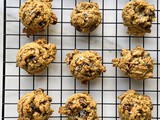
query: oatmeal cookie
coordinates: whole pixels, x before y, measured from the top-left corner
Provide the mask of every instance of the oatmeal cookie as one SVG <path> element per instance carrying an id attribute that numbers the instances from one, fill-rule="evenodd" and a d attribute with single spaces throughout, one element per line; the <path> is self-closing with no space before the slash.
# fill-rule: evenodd
<path id="1" fill-rule="evenodd" d="M 128 33 L 129 35 L 142 36 L 146 34 L 144 33 L 150 33 L 151 31 L 152 22 L 155 21 L 155 7 L 152 5 L 151 5 L 144 0 L 135 0 L 128 2 L 124 8 L 122 13 L 123 23 L 124 25 L 128 27 Z"/>
<path id="2" fill-rule="evenodd" d="M 102 73 L 106 71 L 105 65 L 104 67 L 101 62 L 102 58 L 99 56 L 97 52 L 93 51 L 88 51 L 80 52 L 77 50 L 75 50 L 75 51 L 68 54 L 67 55 L 67 59 L 66 57 L 65 61 L 69 66 L 70 70 L 74 77 L 81 81 L 82 84 L 87 84 L 87 82 L 96 78 Z"/>
<path id="3" fill-rule="evenodd" d="M 101 12 L 100 12 L 98 4 L 94 2 L 80 2 L 73 10 L 71 14 L 71 25 L 75 27 L 79 32 L 85 33 L 89 33 L 95 30 L 99 25 L 100 23 L 101 25 L 102 17 Z"/>
<path id="4" fill-rule="evenodd" d="M 38 32 L 39 32 L 43 33 L 45 29 L 51 25 L 52 24 L 56 24 L 57 22 L 57 18 L 55 14 L 52 10 L 51 1 L 53 0 L 29 0 L 25 2 L 21 7 L 19 12 L 19 16 L 20 20 L 25 27 L 23 30 L 23 32 L 27 34 L 27 36 L 33 35 L 37 33 Z"/>
<path id="5" fill-rule="evenodd" d="M 121 53 L 122 58 L 115 58 L 112 60 L 114 68 L 115 67 L 119 67 L 119 69 L 129 77 L 132 78 L 139 80 L 145 80 L 145 79 L 153 77 L 153 75 L 154 63 L 153 58 L 150 57 L 150 54 L 141 47 L 139 46 L 138 45 L 135 49 L 131 50 L 123 49 Z"/>
<path id="6" fill-rule="evenodd" d="M 68 101 L 66 102 L 65 106 L 61 107 L 60 106 L 59 112 L 60 114 L 67 115 L 68 119 L 69 120 L 99 120 L 97 112 L 97 103 L 92 99 L 91 95 L 90 95 L 86 93 L 77 93 L 69 97 Z"/>
<path id="7" fill-rule="evenodd" d="M 52 113 L 53 113 L 53 109 L 50 108 L 52 99 L 50 96 L 46 95 L 42 89 L 38 89 L 38 90 L 33 91 L 30 93 L 28 93 L 21 98 L 18 103 L 18 110 L 17 108 L 19 115 L 19 116 L 18 120 L 48 120 Z"/>
<path id="8" fill-rule="evenodd" d="M 52 44 L 47 44 L 45 39 L 43 37 L 42 39 L 38 39 L 37 41 L 30 43 L 28 43 L 21 47 L 18 53 L 17 54 L 16 60 L 17 64 L 16 64 L 17 66 L 22 68 L 28 72 L 30 74 L 35 74 L 40 72 L 48 66 L 51 62 L 55 60 L 55 56 L 57 51 L 56 50 L 56 45 Z"/>
<path id="9" fill-rule="evenodd" d="M 123 120 L 151 120 L 152 116 L 151 110 L 152 112 L 153 107 L 150 97 L 146 95 L 141 95 L 135 92 L 137 91 L 133 90 L 128 90 L 128 91 L 124 93 L 118 97 L 120 100 L 120 104 L 118 108 L 119 112 L 120 119 Z"/>

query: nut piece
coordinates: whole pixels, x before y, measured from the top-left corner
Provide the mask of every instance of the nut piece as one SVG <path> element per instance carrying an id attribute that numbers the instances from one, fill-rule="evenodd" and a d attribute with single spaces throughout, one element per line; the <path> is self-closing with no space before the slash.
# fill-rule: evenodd
<path id="1" fill-rule="evenodd" d="M 100 74 L 106 71 L 105 65 L 104 67 L 101 62 L 102 58 L 99 56 L 97 52 L 93 51 L 88 51 L 80 52 L 77 50 L 75 50 L 75 51 L 68 54 L 67 55 L 67 59 L 66 57 L 65 62 L 66 62 L 68 66 L 69 64 L 70 71 L 73 75 L 76 78 L 81 81 L 82 84 L 87 84 L 87 82 L 96 78 L 100 76 Z"/>
<path id="2" fill-rule="evenodd" d="M 53 113 L 53 109 L 50 108 L 52 99 L 50 96 L 46 95 L 42 89 L 38 89 L 38 90 L 33 91 L 30 93 L 28 93 L 21 98 L 18 103 L 18 110 L 17 108 L 19 115 L 19 116 L 18 120 L 48 120 L 52 113 Z"/>
<path id="3" fill-rule="evenodd" d="M 95 30 L 99 25 L 100 23 L 101 25 L 102 17 L 101 12 L 100 12 L 98 4 L 94 2 L 80 2 L 73 10 L 71 14 L 71 25 L 75 27 L 79 32 L 85 33 L 89 33 Z"/>
<path id="4" fill-rule="evenodd" d="M 27 34 L 28 38 L 30 35 L 34 35 L 38 32 L 39 32 L 43 33 L 45 29 L 51 25 L 52 24 L 56 24 L 57 22 L 57 18 L 55 14 L 53 13 L 51 4 L 51 0 L 29 0 L 25 2 L 21 7 L 19 12 L 19 16 L 20 20 L 25 27 L 23 30 L 23 32 Z"/>
<path id="5" fill-rule="evenodd" d="M 146 34 L 144 33 L 150 33 L 151 31 L 152 22 L 156 21 L 155 20 L 155 7 L 152 5 L 151 5 L 144 0 L 134 0 L 129 2 L 128 2 L 124 8 L 122 13 L 123 23 L 124 25 L 128 27 L 128 33 L 129 35 L 142 36 Z"/>
<path id="6" fill-rule="evenodd" d="M 120 100 L 120 104 L 118 108 L 119 112 L 120 119 L 123 120 L 151 120 L 152 116 L 151 110 L 152 112 L 153 107 L 150 97 L 146 95 L 141 95 L 135 92 L 137 91 L 133 90 L 128 90 L 128 91 L 124 93 L 118 97 Z"/>
<path id="7" fill-rule="evenodd" d="M 56 45 L 54 44 L 46 44 L 46 41 L 43 37 L 42 39 L 38 39 L 37 41 L 30 43 L 28 43 L 21 47 L 17 54 L 16 61 L 17 62 L 16 66 L 20 67 L 27 71 L 30 74 L 35 74 L 40 72 L 48 66 L 51 62 L 55 60 L 55 56 L 57 51 L 56 50 Z"/>
<path id="8" fill-rule="evenodd" d="M 123 49 L 121 55 L 123 57 L 119 58 L 115 58 L 112 60 L 114 68 L 115 67 L 119 67 L 119 69 L 129 77 L 132 78 L 139 80 L 145 80 L 145 79 L 153 77 L 154 62 L 152 58 L 151 58 L 149 53 L 145 51 L 142 47 L 138 46 L 135 49 L 131 50 Z"/>
<path id="9" fill-rule="evenodd" d="M 86 93 L 78 93 L 76 94 L 75 94 L 69 97 L 68 101 L 66 102 L 65 106 L 59 108 L 59 113 L 65 115 L 67 115 L 68 119 L 69 120 L 99 120 L 97 112 L 97 103 L 92 99 L 91 95 L 90 95 Z"/>

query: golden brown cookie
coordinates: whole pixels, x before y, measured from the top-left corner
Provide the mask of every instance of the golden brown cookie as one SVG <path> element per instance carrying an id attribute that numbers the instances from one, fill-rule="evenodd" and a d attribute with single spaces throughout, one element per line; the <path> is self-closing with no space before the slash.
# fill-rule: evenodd
<path id="1" fill-rule="evenodd" d="M 124 25 L 128 27 L 128 33 L 129 35 L 142 36 L 146 34 L 144 33 L 150 33 L 151 31 L 152 22 L 155 21 L 155 7 L 146 2 L 146 0 L 133 0 L 129 2 L 128 2 L 124 8 L 122 13 L 123 23 Z"/>
<path id="2" fill-rule="evenodd" d="M 95 30 L 99 25 L 100 23 L 101 25 L 102 17 L 101 12 L 100 12 L 98 4 L 94 2 L 80 2 L 73 10 L 71 14 L 71 25 L 75 27 L 79 32 L 85 33 L 89 33 Z"/>
<path id="3" fill-rule="evenodd" d="M 27 34 L 27 36 L 33 35 L 37 33 L 38 32 L 42 32 L 40 33 L 44 32 L 44 30 L 52 24 L 56 24 L 57 22 L 57 18 L 53 11 L 52 10 L 51 1 L 53 0 L 27 0 L 21 7 L 19 12 L 19 16 L 20 20 L 25 27 L 23 30 L 23 32 Z"/>
<path id="4" fill-rule="evenodd" d="M 69 64 L 70 71 L 73 75 L 76 78 L 81 81 L 82 84 L 87 84 L 87 82 L 92 80 L 100 76 L 100 74 L 106 71 L 105 65 L 104 67 L 101 62 L 102 58 L 99 56 L 97 52 L 93 51 L 88 51 L 80 52 L 77 50 L 75 50 L 75 51 L 68 54 L 67 55 L 67 59 L 66 57 L 65 62 L 66 62 L 68 66 Z"/>
<path id="5" fill-rule="evenodd" d="M 56 45 L 54 44 L 50 44 L 52 43 L 47 44 L 45 39 L 43 37 L 42 39 L 38 39 L 37 41 L 30 43 L 28 43 L 21 47 L 17 54 L 16 60 L 17 64 L 16 64 L 17 66 L 22 68 L 28 72 L 30 74 L 35 74 L 40 72 L 44 69 L 52 62 L 55 60 L 55 56 L 57 51 L 56 50 Z"/>
<path id="6" fill-rule="evenodd" d="M 123 120 L 151 120 L 152 116 L 151 110 L 152 112 L 153 107 L 150 97 L 146 95 L 141 95 L 135 92 L 137 91 L 133 90 L 128 90 L 128 91 L 124 93 L 118 97 L 120 100 L 120 104 L 118 108 L 119 112 L 120 119 Z"/>
<path id="7" fill-rule="evenodd" d="M 145 79 L 153 77 L 153 75 L 154 63 L 153 58 L 150 57 L 150 54 L 141 47 L 139 46 L 136 47 L 136 48 L 132 50 L 122 49 L 121 56 L 123 57 L 119 58 L 115 58 L 112 60 L 114 68 L 115 67 L 119 67 L 119 69 L 129 77 L 132 78 L 139 80 L 145 80 Z"/>
<path id="8" fill-rule="evenodd" d="M 99 120 L 97 112 L 97 104 L 92 98 L 90 94 L 84 93 L 77 93 L 69 97 L 68 101 L 66 102 L 65 106 L 61 107 L 60 106 L 59 112 L 60 114 L 67 115 L 68 119 L 69 120 Z"/>
<path id="9" fill-rule="evenodd" d="M 38 90 L 33 91 L 30 93 L 28 93 L 21 98 L 18 103 L 18 107 L 17 111 L 18 109 L 19 116 L 18 120 L 48 120 L 52 113 L 53 113 L 53 109 L 50 108 L 52 99 L 50 96 L 46 95 L 42 89 L 36 89 Z"/>

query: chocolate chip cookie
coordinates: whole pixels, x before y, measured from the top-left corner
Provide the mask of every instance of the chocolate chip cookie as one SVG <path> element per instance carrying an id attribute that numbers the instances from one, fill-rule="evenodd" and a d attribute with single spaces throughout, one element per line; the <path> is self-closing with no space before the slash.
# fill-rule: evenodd
<path id="1" fill-rule="evenodd" d="M 91 95 L 90 95 L 86 93 L 78 93 L 76 94 L 75 94 L 69 97 L 68 101 L 66 102 L 65 106 L 61 107 L 60 106 L 59 112 L 60 114 L 67 115 L 68 119 L 69 120 L 100 120 L 98 119 L 97 108 L 97 103 L 92 99 Z"/>
<path id="2" fill-rule="evenodd" d="M 122 13 L 123 23 L 124 25 L 128 27 L 128 33 L 129 35 L 142 36 L 146 34 L 144 33 L 150 33 L 151 31 L 152 22 L 155 21 L 155 8 L 154 6 L 149 4 L 146 0 L 135 0 L 128 2 L 124 8 Z"/>
<path id="3" fill-rule="evenodd" d="M 34 91 L 33 91 L 29 93 L 28 93 L 21 98 L 18 102 L 18 110 L 17 108 L 19 115 L 18 120 L 48 120 L 52 113 L 53 113 L 53 109 L 50 108 L 52 99 L 50 96 L 46 95 L 42 89 L 38 89 Z"/>
<path id="4" fill-rule="evenodd" d="M 137 91 L 133 90 L 128 90 L 128 91 L 124 93 L 118 97 L 120 100 L 120 104 L 118 108 L 119 112 L 120 119 L 123 120 L 151 120 L 152 116 L 151 110 L 152 112 L 153 107 L 150 97 L 146 95 L 141 95 L 135 92 Z"/>
<path id="5" fill-rule="evenodd" d="M 39 32 L 43 33 L 45 29 L 51 25 L 52 24 L 56 24 L 57 22 L 57 18 L 55 14 L 52 10 L 51 1 L 53 0 L 28 0 L 20 7 L 19 16 L 20 20 L 25 27 L 23 30 L 23 32 L 27 34 L 27 36 L 33 35 L 37 33 L 38 32 Z"/>
<path id="6" fill-rule="evenodd" d="M 43 37 L 42 39 L 38 39 L 37 41 L 30 43 L 28 43 L 21 47 L 17 54 L 16 60 L 17 64 L 16 64 L 17 66 L 22 68 L 28 72 L 30 74 L 35 74 L 40 72 L 44 69 L 52 62 L 55 60 L 55 56 L 57 51 L 56 50 L 56 45 L 54 44 L 50 44 L 52 43 L 47 44 L 45 39 Z"/>
<path id="7" fill-rule="evenodd" d="M 100 12 L 98 4 L 94 2 L 80 2 L 73 10 L 71 14 L 71 25 L 75 27 L 79 32 L 85 33 L 89 33 L 95 30 L 99 25 L 100 23 L 101 25 L 102 17 L 101 12 Z"/>
<path id="8" fill-rule="evenodd" d="M 66 57 L 65 62 L 66 62 L 68 66 L 69 64 L 70 71 L 73 75 L 76 78 L 81 81 L 82 84 L 86 84 L 87 82 L 92 80 L 100 76 L 100 74 L 106 71 L 105 65 L 104 67 L 101 62 L 102 59 L 100 55 L 98 55 L 98 53 L 94 51 L 88 51 L 80 52 L 77 50 L 76 50 L 72 52 L 68 54 L 67 55 L 67 59 Z"/>
<path id="9" fill-rule="evenodd" d="M 112 60 L 114 68 L 115 67 L 119 67 L 119 69 L 129 77 L 132 78 L 139 80 L 145 80 L 145 79 L 153 77 L 153 75 L 154 63 L 153 58 L 151 58 L 149 53 L 142 48 L 141 46 L 137 46 L 135 49 L 131 50 L 123 49 L 121 53 L 122 58 L 115 58 Z"/>

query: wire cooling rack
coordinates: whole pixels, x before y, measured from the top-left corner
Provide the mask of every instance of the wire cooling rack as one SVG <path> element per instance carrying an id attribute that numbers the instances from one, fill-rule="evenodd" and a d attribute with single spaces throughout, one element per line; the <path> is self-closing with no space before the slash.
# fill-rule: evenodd
<path id="1" fill-rule="evenodd" d="M 53 97 L 52 105 L 54 112 L 50 119 L 57 120 L 67 119 L 59 114 L 58 110 L 60 106 L 64 105 L 69 96 L 78 92 L 88 91 L 92 95 L 94 100 L 98 102 L 98 113 L 101 120 L 119 120 L 117 108 L 119 104 L 118 96 L 129 89 L 135 89 L 140 93 L 148 95 L 151 97 L 153 104 L 153 119 L 156 120 L 160 119 L 160 84 L 159 80 L 160 72 L 160 58 L 159 44 L 160 46 L 159 37 L 160 14 L 159 7 L 159 0 L 148 0 L 148 2 L 155 5 L 156 11 L 156 20 L 153 24 L 152 29 L 152 33 L 148 34 L 144 37 L 138 38 L 126 35 L 126 29 L 123 25 L 121 16 L 123 7 L 130 0 L 91 0 L 98 3 L 103 17 L 103 22 L 94 32 L 89 35 L 80 34 L 70 24 L 70 14 L 73 8 L 81 0 L 55 0 L 52 2 L 54 10 L 58 18 L 58 23 L 55 25 L 47 29 L 45 36 L 48 42 L 55 43 L 58 51 L 56 59 L 45 71 L 38 75 L 32 76 L 28 75 L 25 71 L 19 68 L 16 68 L 16 54 L 20 47 L 26 43 L 31 42 L 38 38 L 42 38 L 42 35 L 38 35 L 28 38 L 22 33 L 23 26 L 19 21 L 18 12 L 21 5 L 26 0 L 4 0 L 4 41 L 3 50 L 4 54 L 3 59 L 3 85 L 2 108 L 2 120 L 16 120 L 18 116 L 17 111 L 17 103 L 21 96 L 37 88 L 43 88 L 47 94 Z M 119 69 L 112 67 L 111 59 L 118 57 L 122 48 L 132 49 L 137 45 L 142 45 L 151 55 L 155 61 L 154 77 L 145 81 L 137 81 L 128 78 L 121 73 Z M 91 82 L 87 85 L 81 85 L 80 82 L 75 80 L 70 73 L 68 67 L 64 62 L 66 54 L 74 50 L 74 49 L 85 50 L 92 50 L 97 51 L 103 58 L 102 64 L 106 66 L 107 71 L 98 78 L 98 79 Z"/>

